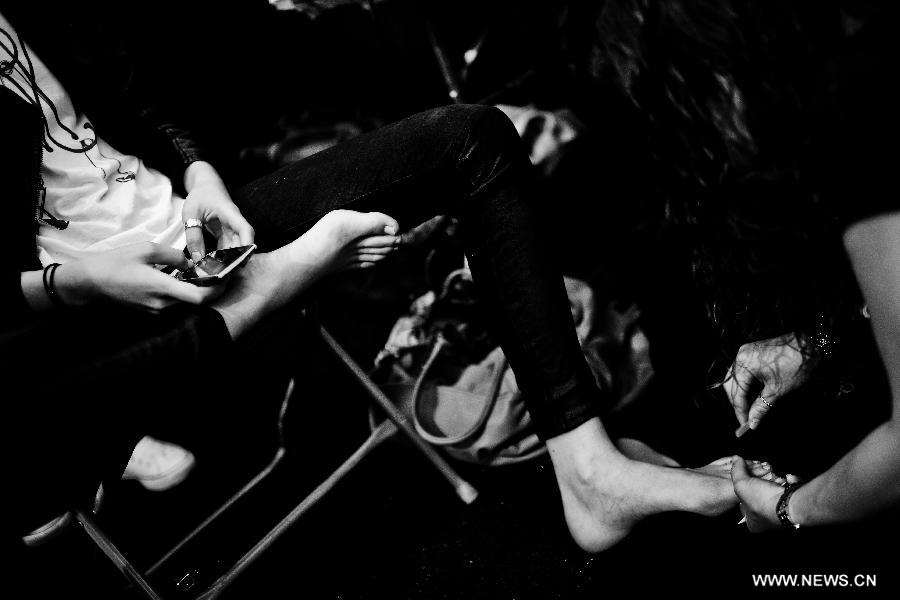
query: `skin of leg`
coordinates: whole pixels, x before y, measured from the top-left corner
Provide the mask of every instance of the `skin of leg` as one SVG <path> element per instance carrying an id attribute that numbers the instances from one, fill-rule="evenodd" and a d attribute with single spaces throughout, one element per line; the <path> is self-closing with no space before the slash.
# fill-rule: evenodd
<path id="1" fill-rule="evenodd" d="M 728 509 L 736 503 L 732 487 L 720 477 L 630 460 L 621 454 L 610 440 L 591 404 L 600 395 L 580 352 L 562 279 L 550 263 L 540 230 L 541 220 L 534 199 L 528 197 L 527 158 L 509 121 L 491 109 L 451 107 L 416 117 L 313 156 L 252 185 L 235 199 L 261 235 L 276 243 L 297 239 L 248 266 L 246 281 L 266 279 L 273 272 L 279 288 L 287 298 L 328 271 L 313 260 L 302 261 L 302 256 L 330 243 L 304 241 L 303 234 L 312 233 L 322 216 L 337 208 L 359 211 L 379 210 L 396 218 L 402 230 L 442 213 L 459 216 L 473 273 L 526 398 L 535 423 L 543 429 L 557 477 L 567 522 L 574 538 L 585 550 L 598 551 L 617 543 L 643 516 L 671 510 L 685 510 L 712 515 Z M 234 293 L 249 306 L 250 322 L 266 309 L 263 298 L 250 283 Z M 228 308 L 221 307 L 228 323 Z"/>

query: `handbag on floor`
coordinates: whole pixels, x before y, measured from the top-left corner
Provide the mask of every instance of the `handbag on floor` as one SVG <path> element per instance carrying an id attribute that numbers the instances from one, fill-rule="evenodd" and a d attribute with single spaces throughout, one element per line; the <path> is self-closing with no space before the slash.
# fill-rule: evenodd
<path id="1" fill-rule="evenodd" d="M 443 448 L 451 458 L 486 465 L 499 465 L 520 462 L 542 455 L 546 450 L 535 433 L 513 373 L 502 350 L 489 336 L 483 312 L 477 304 L 469 270 L 464 268 L 451 272 L 437 293 L 429 292 L 414 301 L 409 313 L 397 321 L 384 348 L 376 359 L 376 376 L 386 394 L 394 400 L 410 419 L 420 436 L 433 445 Z"/>
<path id="2" fill-rule="evenodd" d="M 502 350 L 490 336 L 484 312 L 478 304 L 468 268 L 462 268 L 449 274 L 438 292 L 430 291 L 414 301 L 409 312 L 396 322 L 385 346 L 376 359 L 373 375 L 387 395 L 407 414 L 420 436 L 456 459 L 488 466 L 512 464 L 532 459 L 546 453 L 546 448 L 536 434 L 515 377 Z M 649 359 L 640 352 L 640 361 L 633 349 L 643 350 L 640 333 L 636 326 L 638 313 L 633 309 L 620 313 L 608 308 L 599 319 L 591 287 L 579 280 L 566 278 L 566 286 L 579 340 L 599 385 L 616 393 L 618 398 L 632 397 L 650 377 Z M 624 380 L 629 390 L 620 389 Z"/>

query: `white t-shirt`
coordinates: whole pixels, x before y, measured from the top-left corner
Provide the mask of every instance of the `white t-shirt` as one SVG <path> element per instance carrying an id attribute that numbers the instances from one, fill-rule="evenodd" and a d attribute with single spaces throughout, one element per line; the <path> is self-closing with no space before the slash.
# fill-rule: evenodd
<path id="1" fill-rule="evenodd" d="M 40 260 L 45 265 L 51 262 L 64 262 L 137 242 L 150 241 L 181 249 L 185 244 L 181 213 L 184 200 L 173 193 L 171 182 L 165 175 L 144 165 L 139 158 L 119 153 L 96 134 L 86 117 L 76 111 L 67 92 L 32 51 L 27 48 L 34 74 L 32 78 L 21 40 L 8 22 L 0 14 L 0 61 L 12 61 L 12 52 L 18 50 L 18 61 L 8 77 L 0 74 L 0 82 L 33 104 L 40 104 L 50 132 L 44 135 L 49 151 L 45 145 L 41 173 L 46 191 L 44 210 L 53 217 L 70 222 L 64 230 L 41 222 L 37 239 Z M 43 96 L 33 91 L 34 82 Z M 92 144 L 85 153 L 80 149 Z"/>

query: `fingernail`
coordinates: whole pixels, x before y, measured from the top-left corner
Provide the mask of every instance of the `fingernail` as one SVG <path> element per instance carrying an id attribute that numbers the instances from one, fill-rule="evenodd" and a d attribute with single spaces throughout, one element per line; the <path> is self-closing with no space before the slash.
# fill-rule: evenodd
<path id="1" fill-rule="evenodd" d="M 392 225 L 387 225 L 389 226 L 385 226 L 384 231 L 386 234 L 390 235 L 394 235 L 398 232 L 396 227 Z"/>
<path id="2" fill-rule="evenodd" d="M 191 260 L 195 263 L 199 262 L 202 258 L 203 255 L 199 252 L 196 251 L 191 253 Z"/>
<path id="3" fill-rule="evenodd" d="M 736 430 L 735 434 L 737 438 L 741 437 L 745 434 L 751 429 L 750 423 L 748 422 L 746 423 L 745 423 Z"/>

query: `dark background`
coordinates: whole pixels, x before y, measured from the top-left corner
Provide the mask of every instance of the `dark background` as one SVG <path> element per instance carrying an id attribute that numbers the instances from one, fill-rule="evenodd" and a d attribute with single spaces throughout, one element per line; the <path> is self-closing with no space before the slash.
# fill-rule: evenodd
<path id="1" fill-rule="evenodd" d="M 547 460 L 496 470 L 459 466 L 482 493 L 477 502 L 465 507 L 441 478 L 406 443 L 396 442 L 377 450 L 322 503 L 289 532 L 225 594 L 225 598 L 597 598 L 612 593 L 645 591 L 713 596 L 753 593 L 752 573 L 875 574 L 880 594 L 896 587 L 897 576 L 892 564 L 897 516 L 885 515 L 856 526 L 750 536 L 732 512 L 714 520 L 673 513 L 648 519 L 622 544 L 597 556 L 586 555 L 572 543 L 565 528 L 553 472 Z M 117 8 L 123 27 L 131 27 L 160 68 L 186 116 L 218 149 L 223 172 L 234 185 L 272 170 L 264 149 L 294 132 L 348 121 L 364 130 L 449 101 L 448 90 L 429 40 L 430 26 L 459 78 L 463 53 L 484 35 L 480 55 L 460 84 L 463 99 L 572 109 L 590 124 L 608 101 L 573 73 L 560 25 L 566 3 L 387 0 L 376 4 L 374 14 L 355 7 L 334 9 L 313 20 L 298 13 L 277 13 L 262 2 L 164 2 Z M 279 350 L 300 385 L 287 416 L 288 456 L 273 477 L 153 581 L 173 597 L 182 597 L 172 584 L 191 570 L 200 582 L 214 578 L 224 564 L 240 555 L 349 453 L 368 433 L 367 399 L 309 334 L 300 334 Z M 285 378 L 273 372 L 265 386 L 243 384 L 239 374 L 223 373 L 234 384 L 217 393 L 226 414 L 202 429 L 177 416 L 167 439 L 185 444 L 197 455 L 198 465 L 187 482 L 166 493 L 150 493 L 132 481 L 111 484 L 98 520 L 138 567 L 145 567 L 266 463 L 275 447 L 274 424 Z M 693 465 L 738 451 L 797 465 L 827 465 L 872 424 L 873 415 L 848 418 L 841 400 L 809 400 L 737 446 L 730 435 L 736 425 L 723 399 L 700 406 L 656 386 L 632 413 L 620 416 L 613 425 L 646 438 Z M 373 274 L 355 274 L 336 279 L 320 292 L 320 318 L 364 366 L 370 364 L 395 319 L 425 286 L 424 249 Z M 596 171 L 598 132 L 589 133 L 553 179 L 542 182 L 542 192 L 578 218 L 548 225 L 566 271 L 595 279 L 605 246 L 594 225 L 608 193 Z M 67 597 L 112 597 L 123 594 L 121 579 L 75 528 L 27 555 L 35 593 Z M 269 357 L 262 352 L 244 366 L 248 372 L 269 372 Z M 863 386 L 853 398 L 856 406 L 875 394 Z M 877 388 L 880 376 L 876 368 L 865 380 Z"/>

